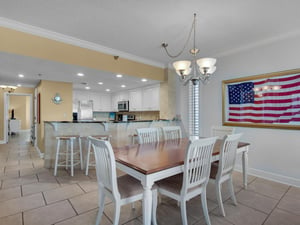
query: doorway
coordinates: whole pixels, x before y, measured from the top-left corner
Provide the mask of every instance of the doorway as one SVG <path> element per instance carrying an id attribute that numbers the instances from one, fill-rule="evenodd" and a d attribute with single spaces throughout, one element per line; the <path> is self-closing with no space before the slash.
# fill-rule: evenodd
<path id="1" fill-rule="evenodd" d="M 35 146 L 35 134 L 34 130 L 35 125 L 33 119 L 33 107 L 32 94 L 24 93 L 4 93 L 4 142 L 7 143 L 14 140 L 17 141 L 31 141 Z"/>

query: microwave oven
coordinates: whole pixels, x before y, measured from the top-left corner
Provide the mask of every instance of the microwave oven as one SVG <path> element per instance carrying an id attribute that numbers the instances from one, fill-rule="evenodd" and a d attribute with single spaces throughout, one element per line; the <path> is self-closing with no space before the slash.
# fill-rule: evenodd
<path id="1" fill-rule="evenodd" d="M 121 112 L 128 112 L 129 110 L 129 101 L 119 101 L 118 104 L 118 111 Z"/>

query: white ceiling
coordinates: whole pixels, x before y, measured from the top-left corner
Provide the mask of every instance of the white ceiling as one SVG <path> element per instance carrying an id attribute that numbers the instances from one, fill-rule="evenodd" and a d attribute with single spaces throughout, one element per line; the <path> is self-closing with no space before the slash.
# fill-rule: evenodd
<path id="1" fill-rule="evenodd" d="M 234 52 L 282 38 L 300 33 L 299 0 L 216 0 L 166 0 L 162 1 L 156 0 L 149 1 L 133 0 L 91 0 L 87 1 L 77 0 L 28 0 L 24 1 L 16 0 L 0 0 L 0 17 L 47 30 L 89 42 L 106 47 L 124 57 L 135 58 L 139 61 L 164 66 L 176 59 L 169 59 L 161 47 L 161 42 L 167 42 L 172 53 L 178 52 L 182 47 L 187 37 L 193 18 L 193 13 L 197 13 L 197 37 L 196 44 L 200 51 L 199 57 L 220 57 Z M 67 65 L 26 57 L 16 56 L 0 52 L 0 76 L 1 82 L 20 82 L 14 79 L 18 73 L 23 73 L 27 76 L 22 80 L 23 84 L 32 84 L 40 79 L 71 81 L 75 83 L 74 87 L 79 88 L 82 81 L 91 84 L 112 76 L 100 71 Z M 114 91 L 119 90 L 121 85 L 114 80 L 108 79 L 105 84 Z M 134 88 L 129 84 L 141 85 L 140 79 L 135 78 L 127 80 L 128 88 Z M 87 76 L 82 79 L 72 75 L 82 71 Z M 187 53 L 180 58 L 191 58 Z M 98 85 L 91 88 L 98 90 Z M 37 75 L 42 73 L 42 77 Z"/>

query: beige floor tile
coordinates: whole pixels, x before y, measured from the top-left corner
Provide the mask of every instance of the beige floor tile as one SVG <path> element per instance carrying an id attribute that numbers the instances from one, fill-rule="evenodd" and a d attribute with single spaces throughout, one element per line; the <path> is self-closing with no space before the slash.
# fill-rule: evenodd
<path id="1" fill-rule="evenodd" d="M 93 191 L 82 195 L 71 198 L 70 201 L 73 206 L 78 214 L 94 209 L 98 207 L 98 193 L 97 191 Z"/>
<path id="2" fill-rule="evenodd" d="M 236 206 L 229 204 L 225 203 L 224 206 L 225 211 L 226 215 L 226 220 L 234 224 L 249 225 L 255 225 L 262 224 L 267 217 L 267 214 L 265 214 L 254 209 L 248 207 L 241 204 L 239 204 Z M 213 214 L 217 216 L 220 216 L 219 208 L 217 208 L 211 212 L 213 213 Z"/>
<path id="3" fill-rule="evenodd" d="M 136 218 L 142 215 L 142 206 L 141 201 L 137 201 L 136 203 L 135 201 L 135 209 L 132 209 L 132 205 L 130 204 L 129 204 L 122 206 L 121 207 L 120 217 L 119 224 L 123 224 Z M 105 207 L 104 212 L 111 221 L 113 221 L 114 212 L 115 212 L 114 204 L 112 203 L 105 205 Z"/>
<path id="4" fill-rule="evenodd" d="M 133 219 L 135 220 L 132 220 L 124 224 L 125 225 L 142 225 L 143 224 L 141 220 L 137 219 Z"/>
<path id="5" fill-rule="evenodd" d="M 12 199 L 21 197 L 21 191 L 20 186 L 12 188 L 11 188 L 0 190 L 0 202 L 5 201 Z"/>
<path id="6" fill-rule="evenodd" d="M 278 200 L 271 198 L 265 196 L 255 192 L 242 190 L 242 191 L 238 193 L 236 197 L 239 203 L 240 203 L 266 213 L 270 213 L 275 207 L 278 202 Z"/>
<path id="7" fill-rule="evenodd" d="M 226 220 L 226 217 L 218 216 L 211 214 L 209 214 L 210 220 L 212 225 L 235 225 Z M 207 225 L 205 220 L 204 217 L 203 218 L 194 224 L 192 225 Z"/>
<path id="8" fill-rule="evenodd" d="M 23 225 L 22 222 L 22 214 L 20 213 L 17 214 L 5 217 L 0 218 L 0 225 Z"/>
<path id="9" fill-rule="evenodd" d="M 5 171 L 3 175 L 0 175 L 0 179 L 2 180 L 6 180 L 14 178 L 18 178 L 19 176 L 19 171 Z"/>
<path id="10" fill-rule="evenodd" d="M 98 211 L 97 209 L 79 215 L 63 221 L 59 223 L 55 224 L 56 225 L 94 225 L 95 223 Z M 101 220 L 100 225 L 110 225 L 112 224 L 105 215 L 103 215 Z"/>
<path id="11" fill-rule="evenodd" d="M 299 225 L 300 223 L 300 216 L 298 215 L 292 214 L 288 212 L 279 209 L 275 209 L 269 217 L 264 224 L 265 225 Z"/>
<path id="12" fill-rule="evenodd" d="M 78 184 L 85 192 L 89 192 L 93 191 L 98 190 L 98 185 L 96 180 L 95 179 L 91 179 L 91 180 L 80 182 Z"/>
<path id="13" fill-rule="evenodd" d="M 182 225 L 182 221 L 181 217 L 180 208 L 176 205 L 171 205 L 166 203 L 162 203 L 158 205 L 157 210 L 157 223 L 160 225 L 171 225 L 169 224 L 176 225 Z M 196 221 L 194 217 L 188 217 L 188 224 L 194 224 Z"/>
<path id="14" fill-rule="evenodd" d="M 53 189 L 60 187 L 60 186 L 56 181 L 54 182 L 49 182 L 45 181 L 45 182 L 32 183 L 30 184 L 22 185 L 22 190 L 23 196 L 24 196 L 40 192 Z"/>
<path id="15" fill-rule="evenodd" d="M 261 194 L 275 199 L 280 199 L 287 191 L 289 187 L 288 185 L 278 183 L 260 178 L 256 178 L 248 187 L 248 190 L 250 190 Z"/>
<path id="16" fill-rule="evenodd" d="M 0 203 L 0 217 L 8 216 L 11 215 L 27 210 L 32 209 L 43 206 L 45 204 L 44 201 L 43 197 L 41 193 L 37 193 L 39 194 L 36 194 L 24 197 L 13 199 L 6 201 Z"/>
<path id="17" fill-rule="evenodd" d="M 63 176 L 57 176 L 57 179 L 58 181 L 61 185 L 70 184 L 78 183 L 84 181 L 89 181 L 91 178 L 87 176 L 84 175 L 82 171 L 78 170 L 74 172 L 74 176 L 73 177 L 68 174 L 69 175 Z"/>
<path id="18" fill-rule="evenodd" d="M 294 197 L 300 198 L 300 187 L 290 187 L 290 188 L 286 194 L 287 195 L 296 196 Z"/>
<path id="19" fill-rule="evenodd" d="M 53 203 L 54 202 L 63 200 L 79 195 L 84 194 L 84 191 L 76 184 L 71 184 L 73 185 L 68 185 L 51 190 L 46 191 L 44 192 L 44 196 L 46 200 L 47 204 Z"/>
<path id="20" fill-rule="evenodd" d="M 290 194 L 289 195 L 285 195 L 280 201 L 277 207 L 281 209 L 295 214 L 299 216 L 300 216 L 300 198 L 298 195 L 297 197 Z M 299 223 L 300 225 L 300 220 Z"/>
<path id="21" fill-rule="evenodd" d="M 69 202 L 67 200 L 60 202 L 56 203 L 42 207 L 24 212 L 24 225 L 50 225 L 64 220 L 72 217 L 76 215 L 76 214 Z"/>
<path id="22" fill-rule="evenodd" d="M 31 183 L 34 183 L 38 181 L 36 175 L 30 175 L 22 177 L 21 177 L 17 179 L 8 179 L 3 181 L 2 188 L 8 188 L 17 186 Z"/>

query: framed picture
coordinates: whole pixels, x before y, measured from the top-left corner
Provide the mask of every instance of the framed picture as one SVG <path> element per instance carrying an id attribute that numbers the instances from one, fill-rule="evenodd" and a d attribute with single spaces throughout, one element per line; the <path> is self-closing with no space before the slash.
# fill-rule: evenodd
<path id="1" fill-rule="evenodd" d="M 223 125 L 228 126 L 258 127 L 263 128 L 294 129 L 300 129 L 300 69 L 291 70 L 271 73 L 228 80 L 222 81 L 222 101 L 223 109 L 222 113 Z"/>

